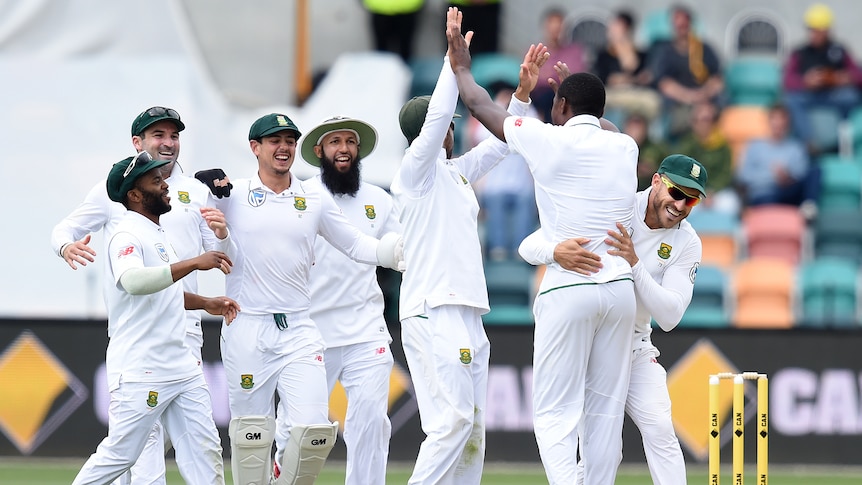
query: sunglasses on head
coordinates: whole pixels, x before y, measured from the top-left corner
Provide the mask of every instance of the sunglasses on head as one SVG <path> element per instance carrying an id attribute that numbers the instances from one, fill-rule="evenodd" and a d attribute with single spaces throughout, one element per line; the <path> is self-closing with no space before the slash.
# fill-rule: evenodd
<path id="1" fill-rule="evenodd" d="M 686 207 L 693 207 L 697 205 L 701 202 L 702 198 L 700 195 L 693 197 L 687 194 L 676 185 L 663 175 L 660 178 L 667 188 L 669 194 L 673 199 L 678 201 L 684 199 Z"/>
<path id="2" fill-rule="evenodd" d="M 149 116 L 156 117 L 164 116 L 166 115 L 171 118 L 180 121 L 180 116 L 175 110 L 168 108 L 157 106 L 151 108 L 146 112 Z"/>
<path id="3" fill-rule="evenodd" d="M 142 164 L 146 164 L 152 161 L 151 157 L 146 151 L 142 151 L 135 156 L 129 164 L 125 170 L 123 174 L 123 178 L 126 178 L 131 172 L 134 168 L 140 159 Z"/>

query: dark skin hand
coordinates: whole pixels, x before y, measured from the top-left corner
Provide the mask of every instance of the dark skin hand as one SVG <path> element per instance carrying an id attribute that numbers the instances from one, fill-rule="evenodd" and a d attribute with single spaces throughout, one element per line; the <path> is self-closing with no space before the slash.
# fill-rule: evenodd
<path id="1" fill-rule="evenodd" d="M 188 292 L 184 292 L 184 302 L 186 310 L 203 310 L 212 315 L 224 317 L 226 324 L 230 324 L 235 318 L 240 309 L 237 302 L 229 298 L 223 296 L 219 297 L 206 297 Z"/>
<path id="2" fill-rule="evenodd" d="M 199 270 L 220 269 L 225 275 L 231 272 L 232 262 L 226 253 L 218 251 L 208 251 L 196 257 L 176 263 L 171 265 L 171 273 L 174 282 L 186 276 L 195 270 Z"/>

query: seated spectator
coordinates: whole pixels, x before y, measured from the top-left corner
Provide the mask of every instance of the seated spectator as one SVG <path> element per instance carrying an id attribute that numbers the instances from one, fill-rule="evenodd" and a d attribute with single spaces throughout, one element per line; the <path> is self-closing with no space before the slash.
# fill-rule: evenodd
<path id="1" fill-rule="evenodd" d="M 639 155 L 637 167 L 638 181 L 638 190 L 644 190 L 651 185 L 653 173 L 655 174 L 661 162 L 670 152 L 669 148 L 663 143 L 653 141 L 649 135 L 649 122 L 646 117 L 637 112 L 632 112 L 625 120 L 622 131 L 630 136 L 637 143 L 639 151 Z"/>
<path id="2" fill-rule="evenodd" d="M 624 115 L 636 111 L 650 119 L 654 119 L 659 112 L 661 100 L 658 94 L 651 88 L 652 78 L 650 71 L 646 67 L 646 53 L 636 47 L 633 39 L 634 21 L 633 15 L 626 11 L 619 11 L 610 22 L 607 29 L 607 46 L 597 54 L 593 70 L 606 86 L 606 119 L 612 111 L 622 111 Z"/>
<path id="3" fill-rule="evenodd" d="M 808 114 L 811 107 L 818 106 L 827 106 L 837 108 L 845 119 L 851 110 L 860 103 L 860 95 L 858 89 L 862 84 L 862 73 L 846 48 L 832 39 L 830 33 L 833 17 L 831 10 L 823 4 L 814 4 L 807 10 L 804 17 L 808 32 L 808 42 L 792 52 L 784 68 L 783 79 L 784 99 L 792 120 L 794 134 L 808 146 L 809 150 L 813 150 L 813 133 Z"/>
<path id="4" fill-rule="evenodd" d="M 720 106 L 724 87 L 720 62 L 716 51 L 693 32 L 691 27 L 692 19 L 691 11 L 682 6 L 676 6 L 672 8 L 671 20 L 674 31 L 674 38 L 657 46 L 651 51 L 650 68 L 658 90 L 664 100 L 667 129 L 666 135 L 673 139 L 686 130 L 691 107 L 698 103 L 711 102 Z"/>
<path id="5" fill-rule="evenodd" d="M 538 224 L 538 216 L 532 175 L 522 155 L 511 153 L 481 179 L 475 188 L 477 193 L 485 223 L 485 248 L 490 259 L 498 261 L 517 257 L 517 249 L 523 239 L 535 230 Z M 498 104 L 504 107 L 508 106 L 515 87 L 502 82 L 492 84 L 489 88 Z M 471 148 L 492 134 L 475 119 L 471 117 L 468 123 L 468 137 Z M 532 107 L 529 116 L 538 117 L 536 111 Z"/>
<path id="6" fill-rule="evenodd" d="M 769 123 L 770 133 L 768 138 L 751 140 L 747 145 L 736 171 L 736 180 L 746 205 L 751 206 L 766 204 L 784 204 L 800 206 L 807 201 L 804 212 L 807 217 L 811 217 L 811 206 L 818 199 L 819 177 L 816 170 L 810 165 L 807 151 L 803 143 L 790 135 L 790 114 L 783 105 L 773 105 L 769 111 Z"/>
<path id="7" fill-rule="evenodd" d="M 707 185 L 707 197 L 702 205 L 717 210 L 734 214 L 739 214 L 740 204 L 738 196 L 733 186 L 733 169 L 731 148 L 718 125 L 719 111 L 716 105 L 708 101 L 702 101 L 693 105 L 689 122 L 690 131 L 682 136 L 674 148 L 673 152 L 687 155 L 701 162 L 709 174 Z"/>
<path id="8" fill-rule="evenodd" d="M 538 84 L 531 94 L 533 104 L 544 121 L 550 122 L 550 110 L 553 103 L 554 91 L 548 83 L 548 78 L 557 80 L 557 74 L 553 67 L 558 61 L 565 63 L 571 73 L 583 72 L 588 70 L 587 56 L 586 51 L 582 46 L 576 43 L 568 42 L 564 33 L 565 14 L 561 9 L 551 8 L 545 12 L 542 18 L 543 36 L 542 42 L 548 47 L 549 59 L 540 69 Z"/>

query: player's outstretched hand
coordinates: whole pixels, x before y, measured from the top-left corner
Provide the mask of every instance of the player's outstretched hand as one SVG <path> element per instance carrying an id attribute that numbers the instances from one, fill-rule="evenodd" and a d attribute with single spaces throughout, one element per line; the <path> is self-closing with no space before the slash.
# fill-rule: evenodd
<path id="1" fill-rule="evenodd" d="M 77 270 L 76 263 L 85 266 L 90 262 L 95 262 L 94 257 L 96 256 L 96 252 L 88 246 L 92 236 L 88 234 L 80 240 L 66 245 L 62 251 L 62 256 L 65 261 L 73 270 Z"/>
<path id="2" fill-rule="evenodd" d="M 195 268 L 199 270 L 220 269 L 225 274 L 229 274 L 233 264 L 228 255 L 220 251 L 208 251 L 194 258 L 195 259 Z"/>
<path id="3" fill-rule="evenodd" d="M 623 257 L 632 267 L 636 265 L 639 260 L 635 251 L 633 243 L 629 232 L 624 225 L 618 222 L 616 224 L 618 231 L 610 230 L 608 232 L 609 238 L 605 239 L 606 243 L 616 249 L 608 250 L 608 254 Z"/>
<path id="4" fill-rule="evenodd" d="M 561 61 L 557 61 L 553 67 L 558 76 L 559 81 L 552 78 L 548 78 L 548 83 L 552 90 L 556 94 L 560 84 L 563 80 L 571 75 L 571 73 L 567 64 Z"/>
<path id="5" fill-rule="evenodd" d="M 601 258 L 597 255 L 581 247 L 590 241 L 586 238 L 572 238 L 557 244 L 554 250 L 554 259 L 564 269 L 584 275 L 590 275 L 599 271 L 602 267 Z"/>
<path id="6" fill-rule="evenodd" d="M 218 239 L 225 239 L 228 234 L 226 220 L 224 215 L 218 208 L 202 207 L 200 210 L 202 216 L 210 229 L 211 229 Z"/>
<path id="7" fill-rule="evenodd" d="M 211 315 L 222 316 L 225 318 L 225 322 L 228 326 L 233 321 L 240 310 L 240 308 L 237 302 L 227 297 L 222 296 L 220 297 L 205 298 L 204 303 L 204 310 Z"/>
<path id="8" fill-rule="evenodd" d="M 446 34 L 448 45 L 447 54 L 453 71 L 457 68 L 462 67 L 470 70 L 471 62 L 471 57 L 469 51 L 469 46 L 473 36 L 473 31 L 468 31 L 463 37 L 461 34 L 461 26 L 463 14 L 455 7 L 449 7 L 447 14 L 447 23 Z"/>
<path id="9" fill-rule="evenodd" d="M 195 178 L 207 185 L 213 195 L 219 198 L 230 196 L 230 192 L 233 187 L 224 171 L 219 168 L 213 168 L 215 169 L 202 170 L 195 173 Z"/>
<path id="10" fill-rule="evenodd" d="M 529 93 L 534 89 L 538 82 L 540 69 L 546 63 L 550 56 L 547 47 L 540 43 L 537 45 L 531 45 L 525 55 L 523 62 L 520 67 L 519 76 L 519 88 L 525 89 Z"/>

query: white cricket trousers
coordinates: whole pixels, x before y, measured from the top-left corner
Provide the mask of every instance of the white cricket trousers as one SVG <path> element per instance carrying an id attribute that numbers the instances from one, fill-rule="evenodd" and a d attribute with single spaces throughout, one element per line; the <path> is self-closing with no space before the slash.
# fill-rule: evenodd
<path id="1" fill-rule="evenodd" d="M 481 319 L 480 310 L 467 306 L 446 305 L 427 309 L 425 315 L 402 319 L 402 342 L 419 408 L 421 424 L 426 437 L 420 447 L 413 473 L 407 484 L 462 485 L 478 485 L 481 479 L 485 450 L 485 417 L 490 346 Z"/>
<path id="2" fill-rule="evenodd" d="M 203 485 L 224 484 L 222 452 L 219 435 L 212 416 L 212 406 L 209 392 L 203 374 L 199 374 L 184 380 L 164 383 L 160 382 L 121 382 L 119 387 L 111 392 L 110 413 L 115 419 L 109 425 L 108 435 L 100 444 L 81 469 L 72 485 L 107 484 L 119 477 L 136 462 L 157 420 L 161 420 L 175 448 L 178 468 L 186 483 Z"/>
<path id="3" fill-rule="evenodd" d="M 634 331 L 635 303 L 634 286 L 632 280 L 621 280 L 607 283 L 576 285 L 549 290 L 537 296 L 534 304 L 535 326 L 533 384 L 534 428 L 542 462 L 551 485 L 572 485 L 577 477 L 578 429 L 582 424 L 583 436 L 580 449 L 584 464 L 584 476 L 586 485 L 613 485 L 622 452 L 622 428 L 631 367 L 632 336 Z"/>
<path id="4" fill-rule="evenodd" d="M 672 422 L 671 403 L 668 391 L 666 369 L 656 360 L 660 352 L 653 346 L 633 350 L 632 370 L 626 407 L 626 412 L 637 426 L 642 436 L 644 451 L 654 485 L 686 485 L 686 474 L 684 458 Z"/>

